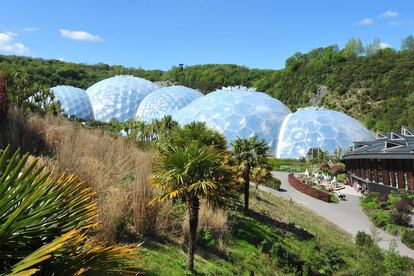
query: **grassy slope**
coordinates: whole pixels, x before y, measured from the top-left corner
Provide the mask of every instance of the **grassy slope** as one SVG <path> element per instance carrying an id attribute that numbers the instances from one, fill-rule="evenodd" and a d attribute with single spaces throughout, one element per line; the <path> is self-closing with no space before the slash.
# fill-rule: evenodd
<path id="1" fill-rule="evenodd" d="M 253 212 L 251 217 L 246 217 L 237 211 L 233 237 L 228 249 L 230 253 L 228 259 L 216 255 L 203 252 L 196 256 L 196 264 L 197 273 L 203 275 L 231 275 L 236 274 L 249 275 L 253 271 L 259 275 L 275 275 L 277 270 L 275 264 L 263 248 L 275 242 L 281 243 L 293 260 L 305 260 L 315 251 L 309 250 L 315 246 L 318 248 L 335 247 L 343 253 L 345 263 L 349 266 L 353 264 L 353 254 L 355 247 L 350 236 L 322 218 L 299 205 L 258 191 L 253 191 L 251 197 L 251 208 Z M 142 263 L 147 275 L 181 275 L 185 273 L 186 256 L 184 251 L 177 244 L 153 242 L 144 243 Z"/>

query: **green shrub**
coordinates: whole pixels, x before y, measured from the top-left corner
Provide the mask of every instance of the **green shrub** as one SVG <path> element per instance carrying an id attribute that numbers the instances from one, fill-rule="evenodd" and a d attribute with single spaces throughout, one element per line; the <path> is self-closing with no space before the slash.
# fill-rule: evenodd
<path id="1" fill-rule="evenodd" d="M 197 239 L 199 243 L 202 247 L 206 247 L 206 248 L 215 246 L 217 242 L 212 232 L 208 229 L 201 229 L 199 233 Z"/>
<path id="2" fill-rule="evenodd" d="M 329 248 L 323 249 L 321 250 L 320 254 L 319 273 L 323 275 L 331 275 L 336 271 L 340 270 L 341 266 L 346 263 L 345 262 L 343 258 L 343 254 L 341 250 L 331 247 L 327 247 Z"/>
<path id="3" fill-rule="evenodd" d="M 336 177 L 337 181 L 342 182 L 344 182 L 346 178 L 346 174 L 344 173 L 340 173 L 342 174 L 338 174 Z"/>
<path id="4" fill-rule="evenodd" d="M 410 229 L 411 230 L 405 230 L 403 235 L 402 238 L 402 242 L 408 247 L 414 250 L 414 230 Z"/>
<path id="5" fill-rule="evenodd" d="M 386 211 L 382 210 L 373 210 L 370 214 L 372 218 L 374 225 L 378 227 L 383 227 L 391 221 L 389 214 Z"/>
<path id="6" fill-rule="evenodd" d="M 363 199 L 363 202 L 377 202 L 380 195 L 378 192 L 370 192 L 372 193 L 368 193 Z"/>
<path id="7" fill-rule="evenodd" d="M 291 172 L 301 172 L 304 170 L 299 167 L 288 165 L 281 165 L 279 168 L 280 171 Z"/>
<path id="8" fill-rule="evenodd" d="M 397 235 L 399 233 L 400 229 L 397 225 L 393 224 L 387 224 L 386 226 L 385 224 L 384 230 L 389 233 L 393 235 Z"/>
<path id="9" fill-rule="evenodd" d="M 280 190 L 281 185 L 281 181 L 278 179 L 274 177 L 272 177 L 272 178 L 265 182 L 264 185 L 268 187 L 276 190 Z"/>
<path id="10" fill-rule="evenodd" d="M 358 231 L 358 232 L 355 239 L 357 246 L 362 247 L 369 247 L 373 245 L 374 245 L 374 241 L 372 237 L 368 234 L 362 231 Z"/>
<path id="11" fill-rule="evenodd" d="M 381 209 L 381 205 L 377 202 L 371 201 L 369 202 L 363 202 L 362 205 L 363 208 L 369 210 L 376 210 Z"/>

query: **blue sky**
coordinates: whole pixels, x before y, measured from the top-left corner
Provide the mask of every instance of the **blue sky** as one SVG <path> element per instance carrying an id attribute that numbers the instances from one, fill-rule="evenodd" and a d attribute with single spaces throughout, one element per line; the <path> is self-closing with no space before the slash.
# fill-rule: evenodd
<path id="1" fill-rule="evenodd" d="M 238 0 L 116 0 L 85 0 L 57 1 L 14 0 L 3 1 L 0 19 L 0 54 L 22 54 L 35 57 L 62 59 L 73 62 L 118 64 L 131 67 L 142 67 L 146 69 L 168 69 L 180 63 L 187 65 L 214 63 L 231 63 L 257 68 L 282 68 L 286 59 L 297 51 L 306 52 L 314 48 L 336 44 L 342 47 L 350 37 L 361 38 L 365 45 L 378 36 L 384 44 L 398 49 L 402 38 L 414 33 L 414 1 L 410 0 L 387 1 L 383 0 L 314 1 Z"/>

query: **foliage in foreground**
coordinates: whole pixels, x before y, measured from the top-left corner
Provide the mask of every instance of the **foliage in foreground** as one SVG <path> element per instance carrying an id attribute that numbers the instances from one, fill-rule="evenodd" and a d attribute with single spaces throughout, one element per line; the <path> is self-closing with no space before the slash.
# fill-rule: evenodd
<path id="1" fill-rule="evenodd" d="M 90 240 L 86 237 L 86 231 L 92 227 L 97 214 L 96 205 L 91 199 L 93 194 L 90 188 L 86 188 L 83 182 L 78 182 L 75 175 L 54 177 L 49 173 L 45 173 L 43 167 L 36 168 L 37 161 L 27 164 L 28 154 L 20 156 L 18 150 L 9 158 L 9 148 L 6 148 L 0 156 L 0 217 L 0 245 L 1 251 L 0 258 L 1 268 L 0 273 L 30 275 L 38 272 L 47 275 L 55 273 L 62 275 L 92 273 L 104 275 L 109 274 L 120 274 L 134 271 L 133 265 L 137 262 L 138 255 L 134 245 L 123 247 L 107 247 Z"/>

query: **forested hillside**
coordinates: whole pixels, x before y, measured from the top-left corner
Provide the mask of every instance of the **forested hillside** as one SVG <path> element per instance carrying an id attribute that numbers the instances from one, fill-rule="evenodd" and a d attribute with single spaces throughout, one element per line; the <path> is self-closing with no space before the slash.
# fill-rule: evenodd
<path id="1" fill-rule="evenodd" d="M 256 88 L 278 98 L 292 109 L 311 105 L 311 100 L 318 90 L 326 92 L 317 105 L 342 111 L 362 121 L 369 129 L 386 131 L 399 129 L 402 124 L 414 128 L 414 39 L 410 36 L 403 40 L 401 50 L 397 51 L 390 48 L 382 49 L 378 39 L 364 48 L 360 40 L 351 39 L 343 50 L 336 45 L 315 49 L 305 54 L 298 53 L 287 59 L 285 68 L 280 70 L 271 70 L 251 69 L 243 66 L 223 64 L 215 64 L 188 66 L 177 66 L 167 71 L 155 70 L 146 70 L 139 68 L 128 68 L 103 64 L 90 65 L 12 56 L 0 56 L 0 70 L 6 73 L 11 97 L 23 100 L 38 89 L 63 84 L 86 88 L 97 81 L 118 74 L 129 74 L 155 81 L 167 81 L 192 87 L 207 93 L 223 86 L 241 85 Z"/>

